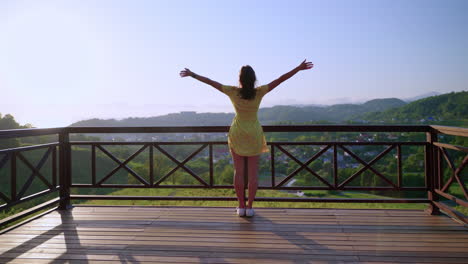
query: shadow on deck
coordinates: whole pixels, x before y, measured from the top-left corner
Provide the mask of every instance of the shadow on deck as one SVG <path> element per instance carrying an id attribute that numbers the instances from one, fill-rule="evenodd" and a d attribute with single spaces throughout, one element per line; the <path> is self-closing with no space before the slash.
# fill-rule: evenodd
<path id="1" fill-rule="evenodd" d="M 0 263 L 278 263 L 380 263 L 384 262 L 427 263 L 465 263 L 468 258 L 468 229 L 443 215 L 429 215 L 417 210 L 369 210 L 337 209 L 280 209 L 258 208 L 255 218 L 238 218 L 232 208 L 192 207 L 135 207 L 77 206 L 70 210 L 52 212 L 8 232 L 0 236 Z"/>

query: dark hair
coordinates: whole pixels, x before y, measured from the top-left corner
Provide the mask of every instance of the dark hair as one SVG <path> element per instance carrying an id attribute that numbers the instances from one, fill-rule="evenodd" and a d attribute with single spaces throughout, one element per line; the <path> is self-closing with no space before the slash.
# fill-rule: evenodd
<path id="1" fill-rule="evenodd" d="M 239 94 L 242 99 L 250 100 L 255 98 L 256 93 L 255 84 L 256 80 L 256 76 L 254 71 L 252 67 L 248 65 L 246 65 L 241 68 L 239 76 L 239 81 L 241 88 Z"/>

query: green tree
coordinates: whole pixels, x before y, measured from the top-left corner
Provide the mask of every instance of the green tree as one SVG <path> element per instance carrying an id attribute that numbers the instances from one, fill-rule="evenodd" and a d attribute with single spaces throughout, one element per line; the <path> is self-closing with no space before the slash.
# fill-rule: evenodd
<path id="1" fill-rule="evenodd" d="M 1 113 L 0 116 L 0 130 L 18 129 L 21 128 L 19 124 L 20 123 L 17 123 L 12 115 L 8 114 L 2 117 Z M 20 143 L 19 139 L 15 138 L 12 138 L 8 139 L 1 139 L 0 142 L 0 149 L 12 148 L 17 147 L 21 144 Z"/>

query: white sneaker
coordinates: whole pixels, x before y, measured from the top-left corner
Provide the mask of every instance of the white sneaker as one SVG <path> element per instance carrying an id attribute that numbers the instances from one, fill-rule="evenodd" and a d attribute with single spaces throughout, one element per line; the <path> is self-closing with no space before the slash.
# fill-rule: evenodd
<path id="1" fill-rule="evenodd" d="M 242 217 L 246 215 L 246 209 L 244 208 L 236 208 L 237 215 L 240 217 Z"/>
<path id="2" fill-rule="evenodd" d="M 255 213 L 254 209 L 250 208 L 247 208 L 245 214 L 245 216 L 249 217 L 253 217 L 255 214 Z"/>

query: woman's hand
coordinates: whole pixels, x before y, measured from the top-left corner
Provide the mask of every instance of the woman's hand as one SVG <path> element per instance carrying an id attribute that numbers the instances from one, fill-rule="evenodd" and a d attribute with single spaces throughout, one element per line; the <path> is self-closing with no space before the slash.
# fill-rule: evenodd
<path id="1" fill-rule="evenodd" d="M 222 84 L 219 83 L 208 78 L 194 73 L 187 68 L 186 68 L 180 72 L 180 76 L 183 77 L 188 77 L 188 76 L 192 77 L 198 81 L 205 83 L 213 87 L 222 92 Z"/>
<path id="2" fill-rule="evenodd" d="M 313 66 L 314 66 L 312 62 L 308 62 L 305 60 L 297 67 L 299 71 L 300 70 L 307 70 L 313 68 Z"/>
<path id="3" fill-rule="evenodd" d="M 305 59 L 300 65 L 288 72 L 284 74 L 277 79 L 273 81 L 268 84 L 269 90 L 270 91 L 277 87 L 279 85 L 283 82 L 287 80 L 293 76 L 297 73 L 302 70 L 307 70 L 313 68 L 313 66 L 312 62 L 307 62 Z"/>
<path id="4" fill-rule="evenodd" d="M 186 67 L 184 71 L 183 69 L 180 73 L 181 78 L 182 77 L 186 77 L 191 76 L 191 77 L 195 74 L 192 72 L 187 68 Z"/>

